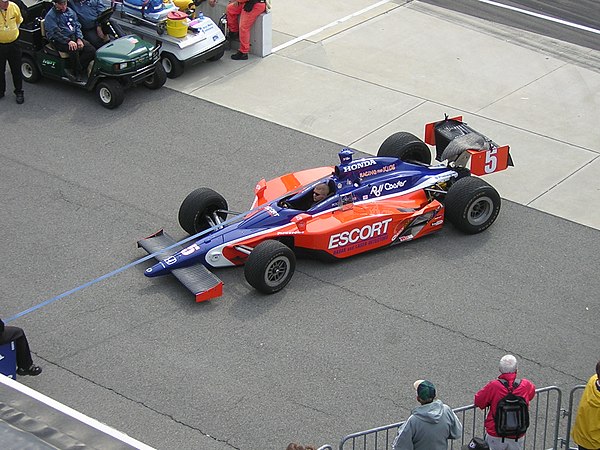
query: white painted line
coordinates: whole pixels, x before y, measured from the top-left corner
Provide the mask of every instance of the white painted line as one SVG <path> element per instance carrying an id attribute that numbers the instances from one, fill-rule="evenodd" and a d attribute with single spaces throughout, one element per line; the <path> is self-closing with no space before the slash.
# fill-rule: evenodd
<path id="1" fill-rule="evenodd" d="M 5 376 L 0 375 L 0 382 L 12 388 L 21 392 L 26 395 L 47 405 L 52 408 L 65 414 L 81 422 L 139 450 L 155 450 L 155 449 L 113 428 L 83 414 L 22 384 Z"/>
<path id="2" fill-rule="evenodd" d="M 274 53 L 297 43 L 301 41 L 317 34 L 328 28 L 335 26 L 344 22 L 354 17 L 361 15 L 366 12 L 370 10 L 385 4 L 391 0 L 382 0 L 377 3 L 363 9 L 347 16 L 337 20 L 320 28 L 303 35 L 295 38 L 291 40 L 272 49 L 271 52 Z"/>
<path id="3" fill-rule="evenodd" d="M 549 16 L 537 13 L 507 5 L 490 0 L 477 0 L 479 2 L 510 10 L 528 15 L 545 20 L 557 23 L 582 30 L 597 34 L 600 34 L 600 30 L 585 26 L 559 19 Z"/>

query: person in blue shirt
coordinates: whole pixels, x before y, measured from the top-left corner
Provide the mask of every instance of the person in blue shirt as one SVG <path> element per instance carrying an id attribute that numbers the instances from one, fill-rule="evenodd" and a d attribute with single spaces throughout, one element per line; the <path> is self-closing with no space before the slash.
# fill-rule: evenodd
<path id="1" fill-rule="evenodd" d="M 107 7 L 102 0 L 69 0 L 68 5 L 76 14 L 81 25 L 81 28 L 84 39 L 88 41 L 97 49 L 106 44 L 109 40 L 108 30 L 104 29 L 104 24 L 98 22 L 98 18 L 101 13 L 105 11 Z M 120 37 L 125 34 L 116 23 L 111 22 L 112 27 L 117 36 L 115 37 Z"/>
<path id="2" fill-rule="evenodd" d="M 47 39 L 51 42 L 58 51 L 65 52 L 69 54 L 72 65 L 72 72 L 68 70 L 66 72 L 68 77 L 73 81 L 82 81 L 82 77 L 87 75 L 86 70 L 89 63 L 95 58 L 95 49 L 88 41 L 84 40 L 79 21 L 74 11 L 67 6 L 67 0 L 53 0 L 54 5 L 45 16 L 44 25 Z"/>

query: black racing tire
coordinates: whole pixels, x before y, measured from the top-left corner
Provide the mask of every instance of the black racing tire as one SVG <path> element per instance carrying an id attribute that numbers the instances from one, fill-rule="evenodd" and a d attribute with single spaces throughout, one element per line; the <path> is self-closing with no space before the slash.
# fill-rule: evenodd
<path id="1" fill-rule="evenodd" d="M 114 109 L 123 103 L 125 97 L 125 93 L 123 87 L 117 80 L 111 79 L 105 79 L 97 83 L 95 88 L 96 98 L 101 105 L 109 109 Z"/>
<path id="2" fill-rule="evenodd" d="M 376 156 L 383 157 L 394 157 L 406 162 L 413 162 L 422 163 L 427 165 L 431 164 L 432 157 L 430 149 L 422 140 L 410 133 L 406 132 L 397 132 L 386 139 L 381 145 Z"/>
<path id="3" fill-rule="evenodd" d="M 193 191 L 185 198 L 180 207 L 178 217 L 180 225 L 185 231 L 191 235 L 201 232 L 211 227 L 208 217 L 209 217 L 218 210 L 227 210 L 228 206 L 227 201 L 217 192 L 209 188 L 202 187 Z M 218 215 L 222 220 L 226 220 L 227 214 L 219 211 Z"/>
<path id="4" fill-rule="evenodd" d="M 225 51 L 224 47 L 221 51 L 209 58 L 208 57 L 208 61 L 212 62 L 220 60 L 224 55 Z"/>
<path id="5" fill-rule="evenodd" d="M 451 185 L 444 199 L 445 211 L 445 218 L 457 228 L 463 232 L 469 234 L 475 234 L 485 230 L 492 225 L 497 218 L 501 207 L 501 199 L 496 189 L 480 178 L 472 177 L 465 177 L 458 180 Z"/>
<path id="6" fill-rule="evenodd" d="M 265 294 L 273 294 L 283 289 L 290 281 L 294 273 L 296 264 L 296 260 L 294 252 L 287 245 L 275 240 L 265 240 L 256 246 L 250 254 L 246 262 L 244 269 L 245 278 L 250 285 L 258 291 Z"/>
<path id="7" fill-rule="evenodd" d="M 35 83 L 41 79 L 41 73 L 38 67 L 32 58 L 24 55 L 21 60 L 21 65 L 20 67 L 23 80 L 29 83 Z"/>
<path id="8" fill-rule="evenodd" d="M 184 71 L 185 67 L 183 62 L 177 59 L 173 54 L 166 52 L 162 52 L 160 61 L 166 73 L 166 77 L 173 79 L 178 77 L 182 75 Z"/>
<path id="9" fill-rule="evenodd" d="M 146 78 L 143 82 L 146 87 L 152 90 L 160 89 L 165 83 L 167 79 L 167 75 L 163 66 L 160 61 L 155 64 L 154 71 L 152 75 Z"/>

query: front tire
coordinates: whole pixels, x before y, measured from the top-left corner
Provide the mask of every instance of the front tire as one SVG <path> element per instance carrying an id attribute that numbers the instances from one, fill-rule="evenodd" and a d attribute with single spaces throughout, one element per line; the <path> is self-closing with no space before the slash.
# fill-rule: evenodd
<path id="1" fill-rule="evenodd" d="M 224 197 L 212 189 L 203 187 L 191 192 L 184 200 L 180 207 L 178 217 L 180 225 L 188 234 L 192 235 L 213 227 L 216 221 L 224 221 L 228 215 L 223 212 L 216 212 L 219 210 L 228 210 L 228 205 Z"/>
<path id="2" fill-rule="evenodd" d="M 123 103 L 125 95 L 124 90 L 120 83 L 118 81 L 111 79 L 106 79 L 97 83 L 95 90 L 97 99 L 101 105 L 109 109 L 114 109 Z"/>
<path id="3" fill-rule="evenodd" d="M 34 83 L 38 81 L 41 77 L 41 73 L 38 67 L 35 63 L 33 59 L 28 56 L 23 56 L 21 62 L 21 72 L 23 80 L 29 83 Z"/>
<path id="4" fill-rule="evenodd" d="M 381 145 L 376 156 L 383 157 L 394 157 L 406 162 L 411 162 L 422 163 L 428 165 L 431 163 L 431 152 L 428 146 L 422 140 L 410 133 L 406 132 L 397 132 L 386 139 Z"/>
<path id="5" fill-rule="evenodd" d="M 151 76 L 146 78 L 143 82 L 146 87 L 152 90 L 158 89 L 164 85 L 167 79 L 167 75 L 163 66 L 160 61 L 155 64 L 154 72 Z"/>
<path id="6" fill-rule="evenodd" d="M 275 240 L 265 240 L 256 246 L 250 254 L 244 268 L 245 277 L 248 283 L 254 288 L 260 292 L 266 294 L 273 294 L 283 289 L 290 282 L 295 270 L 296 260 L 294 252 L 284 244 Z"/>
<path id="7" fill-rule="evenodd" d="M 485 230 L 497 219 L 501 205 L 501 199 L 497 191 L 490 185 L 482 179 L 473 177 L 466 177 L 458 180 L 451 185 L 445 197 L 445 217 L 449 221 L 457 228 L 467 234 L 475 234 Z"/>
<path id="8" fill-rule="evenodd" d="M 173 79 L 178 77 L 183 74 L 184 70 L 184 63 L 179 60 L 172 54 L 164 51 L 161 55 L 161 60 L 160 62 L 165 70 L 167 77 Z"/>

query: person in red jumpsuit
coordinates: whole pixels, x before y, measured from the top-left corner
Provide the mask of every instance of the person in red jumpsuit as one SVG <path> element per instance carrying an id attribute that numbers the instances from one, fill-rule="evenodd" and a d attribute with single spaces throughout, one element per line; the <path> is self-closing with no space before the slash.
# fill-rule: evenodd
<path id="1" fill-rule="evenodd" d="M 229 30 L 229 36 L 230 40 L 235 40 L 239 39 L 240 45 L 238 52 L 230 56 L 232 60 L 247 60 L 250 49 L 250 32 L 252 27 L 258 16 L 266 11 L 267 5 L 267 0 L 239 0 L 237 1 L 231 1 L 226 8 L 227 23 Z M 209 0 L 209 5 L 214 6 L 217 0 Z"/>

